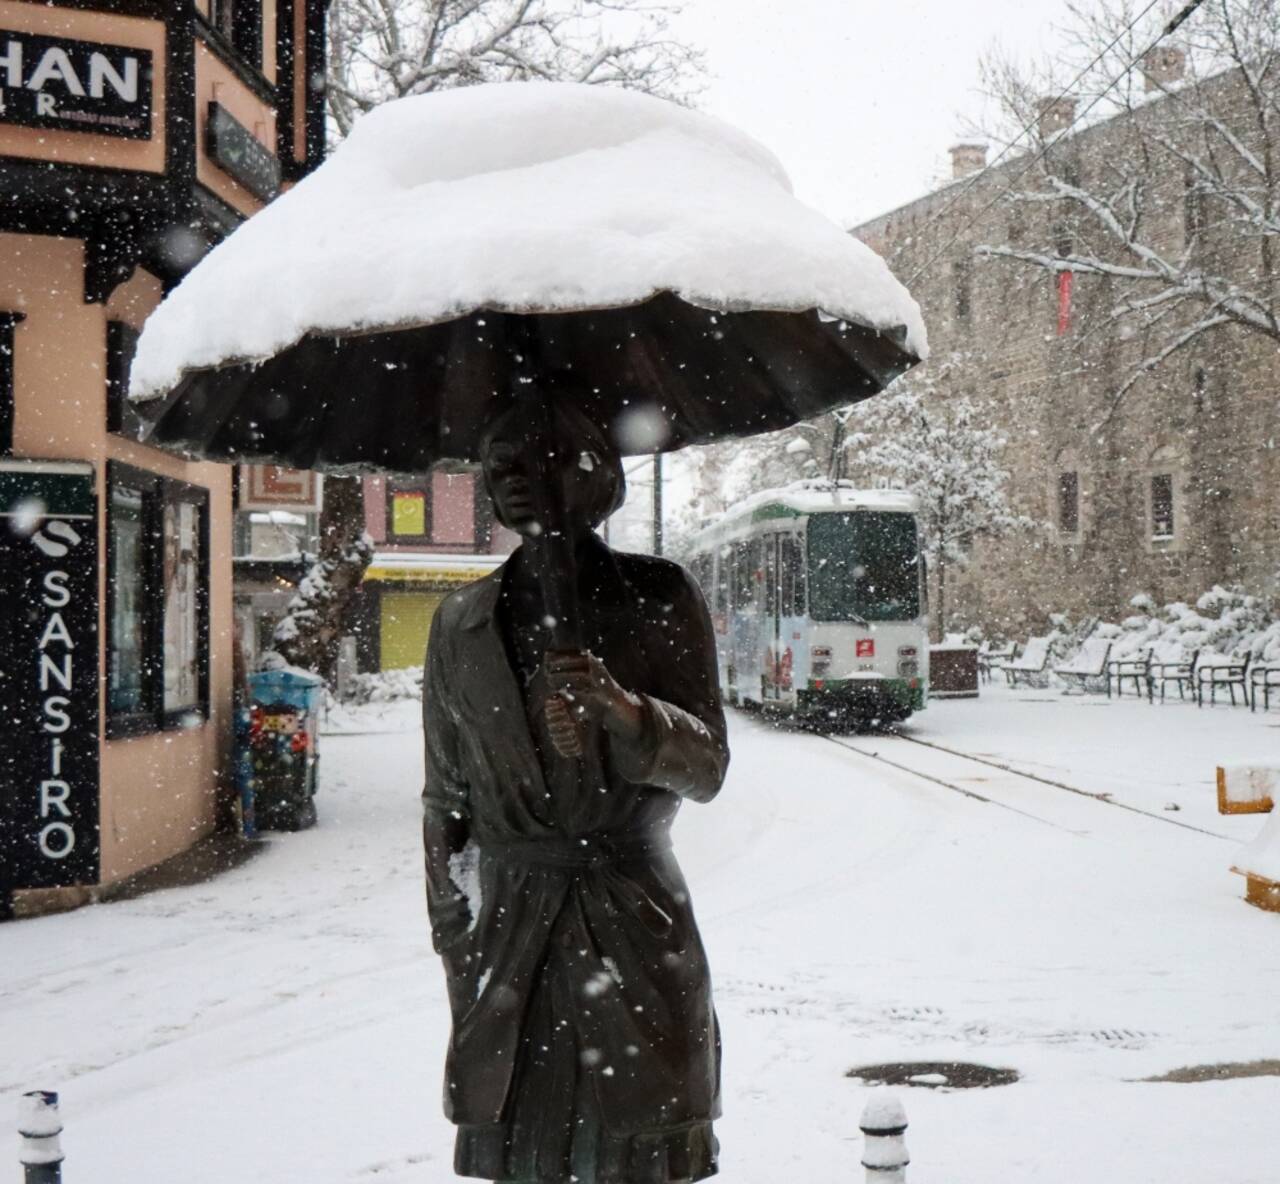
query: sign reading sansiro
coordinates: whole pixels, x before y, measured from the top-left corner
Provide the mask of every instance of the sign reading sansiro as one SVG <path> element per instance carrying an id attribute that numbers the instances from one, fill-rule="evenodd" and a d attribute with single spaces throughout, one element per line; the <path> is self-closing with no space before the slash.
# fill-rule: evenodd
<path id="1" fill-rule="evenodd" d="M 45 888 L 99 882 L 99 818 L 97 504 L 92 466 L 81 462 L 0 460 L 0 718 L 3 722 L 3 741 L 0 745 L 0 875 L 6 888 Z"/>
<path id="2" fill-rule="evenodd" d="M 81 131 L 135 139 L 150 139 L 152 132 L 152 53 L 140 48 L 58 38 L 0 29 L 0 123 L 69 131 Z"/>

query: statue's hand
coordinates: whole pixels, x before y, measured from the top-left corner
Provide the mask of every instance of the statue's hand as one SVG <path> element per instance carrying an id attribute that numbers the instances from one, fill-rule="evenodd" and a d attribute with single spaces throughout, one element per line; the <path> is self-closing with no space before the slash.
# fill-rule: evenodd
<path id="1" fill-rule="evenodd" d="M 602 661 L 588 651 L 547 651 L 543 661 L 547 693 L 546 718 L 553 742 L 561 755 L 577 755 L 577 751 L 567 754 L 561 747 L 561 741 L 578 743 L 576 723 L 581 720 L 597 723 L 623 740 L 636 740 L 643 732 L 644 718 L 640 699 L 620 686 Z"/>

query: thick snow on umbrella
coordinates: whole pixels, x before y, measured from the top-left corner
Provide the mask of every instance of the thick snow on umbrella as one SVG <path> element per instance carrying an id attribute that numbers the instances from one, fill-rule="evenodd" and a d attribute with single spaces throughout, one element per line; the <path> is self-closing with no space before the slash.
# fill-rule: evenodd
<path id="1" fill-rule="evenodd" d="M 554 313 L 636 306 L 665 291 L 692 305 L 715 310 L 818 311 L 856 325 L 893 333 L 905 350 L 923 358 L 927 344 L 918 306 L 875 253 L 795 198 L 780 163 L 762 146 L 723 122 L 668 102 L 627 91 L 564 83 L 519 83 L 481 86 L 391 102 L 367 116 L 326 164 L 251 220 L 201 263 L 149 320 L 133 367 L 132 394 L 141 399 L 162 395 L 190 372 L 275 356 L 307 336 L 340 336 L 449 321 L 483 310 Z"/>

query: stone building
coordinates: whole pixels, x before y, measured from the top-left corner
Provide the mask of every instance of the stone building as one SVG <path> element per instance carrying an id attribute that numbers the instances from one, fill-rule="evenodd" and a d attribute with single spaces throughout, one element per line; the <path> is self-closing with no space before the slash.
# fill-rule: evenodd
<path id="1" fill-rule="evenodd" d="M 1123 281 L 1028 266 L 979 254 L 981 244 L 1040 245 L 1067 256 L 1080 229 L 1058 201 L 1010 202 L 1009 193 L 1034 188 L 1034 172 L 1019 178 L 1029 159 L 1019 155 L 986 170 L 984 145 L 962 143 L 952 149 L 954 177 L 948 184 L 851 231 L 881 253 L 922 303 L 935 360 L 960 354 L 953 387 L 979 402 L 1007 435 L 1012 499 L 1039 527 L 1004 540 L 973 539 L 967 568 L 957 573 L 948 626 L 977 624 L 1018 637 L 1043 628 L 1051 611 L 1117 619 L 1134 593 L 1147 592 L 1159 603 L 1196 597 L 1217 582 L 1240 584 L 1252 593 L 1275 596 L 1280 567 L 1280 403 L 1275 394 L 1280 360 L 1276 342 L 1230 325 L 1205 332 L 1141 377 L 1117 405 L 1113 396 L 1137 362 L 1152 356 L 1154 338 L 1110 315 L 1127 290 Z M 1219 268 L 1256 268 L 1260 241 L 1231 235 L 1224 218 L 1208 226 L 1204 201 L 1177 160 L 1158 158 L 1146 196 L 1144 233 L 1168 249 L 1213 252 Z M 1115 155 L 1133 150 L 1125 115 L 1075 130 L 1073 102 L 1042 102 L 1038 137 L 1058 159 L 1058 169 L 1083 187 L 1098 186 Z M 1151 86 L 1177 88 L 1182 59 L 1163 50 Z M 1211 82 L 1226 102 L 1239 77 L 1228 73 Z M 1148 100 L 1153 106 L 1176 101 L 1157 88 Z"/>

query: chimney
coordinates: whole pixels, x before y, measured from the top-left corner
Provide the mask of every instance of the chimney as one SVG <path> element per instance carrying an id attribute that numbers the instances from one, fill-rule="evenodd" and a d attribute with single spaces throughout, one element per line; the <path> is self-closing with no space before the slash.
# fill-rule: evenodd
<path id="1" fill-rule="evenodd" d="M 1182 81 L 1185 75 L 1186 63 L 1186 53 L 1182 48 L 1170 45 L 1155 47 L 1146 54 L 1142 61 L 1142 69 L 1146 93 L 1166 89 Z"/>
<path id="2" fill-rule="evenodd" d="M 1075 117 L 1076 99 L 1068 97 L 1046 97 L 1037 101 L 1038 123 L 1039 133 L 1042 139 L 1047 140 L 1060 133 L 1070 126 Z"/>
<path id="3" fill-rule="evenodd" d="M 973 142 L 963 142 L 954 145 L 949 149 L 952 163 L 953 179 L 959 179 L 980 171 L 986 168 L 987 144 Z"/>

